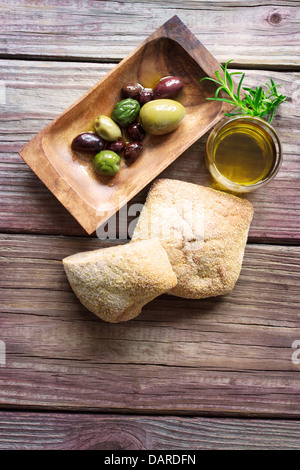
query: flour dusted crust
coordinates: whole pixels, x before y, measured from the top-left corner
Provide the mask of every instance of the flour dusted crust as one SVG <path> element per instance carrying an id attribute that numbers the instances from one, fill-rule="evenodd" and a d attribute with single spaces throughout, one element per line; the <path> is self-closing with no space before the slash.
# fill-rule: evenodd
<path id="1" fill-rule="evenodd" d="M 246 200 L 217 190 L 178 180 L 159 179 L 151 187 L 145 204 L 132 237 L 132 241 L 158 237 L 165 248 L 169 259 L 178 281 L 175 287 L 171 288 L 168 293 L 181 297 L 195 299 L 226 294 L 232 290 L 240 274 L 248 233 L 253 214 L 253 206 Z"/>
<path id="2" fill-rule="evenodd" d="M 144 305 L 176 285 L 177 280 L 164 249 L 158 239 L 150 239 L 126 244 L 72 255 L 63 260 L 63 265 L 70 284 L 74 292 L 83 305 L 92 312 L 105 321 L 114 323 L 129 320 L 137 316 L 141 311 Z"/>

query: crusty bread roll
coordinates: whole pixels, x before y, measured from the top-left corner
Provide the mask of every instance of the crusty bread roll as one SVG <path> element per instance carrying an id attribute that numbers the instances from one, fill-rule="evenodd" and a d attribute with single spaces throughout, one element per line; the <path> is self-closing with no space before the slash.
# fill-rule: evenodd
<path id="1" fill-rule="evenodd" d="M 250 224 L 253 214 L 253 207 L 248 201 L 232 195 L 206 187 L 177 180 L 162 179 L 156 181 L 151 187 L 145 204 L 133 234 L 132 240 L 144 239 L 158 237 L 167 251 L 170 262 L 177 276 L 178 281 L 175 287 L 171 288 L 168 293 L 181 297 L 195 299 L 225 294 L 232 290 L 240 274 L 246 241 Z"/>
<path id="2" fill-rule="evenodd" d="M 158 239 L 133 242 L 123 245 L 116 246 L 75 254 L 63 259 L 63 265 L 70 284 L 74 292 L 83 305 L 89 310 L 105 321 L 113 323 L 130 320 L 138 315 L 144 305 L 176 285 L 177 280 L 168 259 L 166 252 L 160 243 Z"/>

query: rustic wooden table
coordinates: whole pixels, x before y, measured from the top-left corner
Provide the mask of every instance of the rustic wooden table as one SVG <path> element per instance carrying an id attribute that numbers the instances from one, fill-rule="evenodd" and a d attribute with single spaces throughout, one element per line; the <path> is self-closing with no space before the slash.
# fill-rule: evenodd
<path id="1" fill-rule="evenodd" d="M 257 0 L 213 2 L 198 0 L 135 1 L 41 0 L 0 0 L 0 183 L 1 187 L 0 372 L 0 449 L 261 449 L 298 448 L 300 433 L 300 301 L 300 216 L 299 195 L 300 159 L 299 155 L 300 133 L 299 119 L 300 93 L 299 55 L 300 1 Z M 147 305 L 140 316 L 128 323 L 113 325 L 102 322 L 80 305 L 70 288 L 63 271 L 61 259 L 70 254 L 111 244 L 87 234 L 41 182 L 17 154 L 20 148 L 156 29 L 176 13 L 220 62 L 235 59 L 232 67 L 247 71 L 245 85 L 264 84 L 271 76 L 281 87 L 288 100 L 276 113 L 274 124 L 282 140 L 284 155 L 282 168 L 274 181 L 249 197 L 255 208 L 241 276 L 234 290 L 227 296 L 198 301 L 181 299 L 164 295 Z M 163 176 L 203 184 L 211 184 L 204 162 L 205 135 L 164 171 Z M 146 187 L 132 202 L 143 202 L 147 193 Z"/>

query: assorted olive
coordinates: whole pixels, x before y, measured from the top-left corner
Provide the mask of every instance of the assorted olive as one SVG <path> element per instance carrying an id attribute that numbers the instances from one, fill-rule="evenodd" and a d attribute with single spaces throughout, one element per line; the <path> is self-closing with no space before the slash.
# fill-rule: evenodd
<path id="1" fill-rule="evenodd" d="M 139 95 L 143 90 L 144 89 L 142 85 L 138 83 L 128 83 L 128 84 L 122 87 L 122 96 L 125 98 L 133 98 L 137 99 Z"/>
<path id="2" fill-rule="evenodd" d="M 71 145 L 72 150 L 89 152 L 94 154 L 93 165 L 96 172 L 101 175 L 111 177 L 119 173 L 122 155 L 127 165 L 133 164 L 141 155 L 143 151 L 142 141 L 147 134 L 160 135 L 168 133 L 177 128 L 185 116 L 185 108 L 180 102 L 172 100 L 183 90 L 183 83 L 179 77 L 169 76 L 161 79 L 154 88 L 144 88 L 140 83 L 132 82 L 125 84 L 121 90 L 121 99 L 114 107 L 110 116 L 100 114 L 94 121 L 94 132 L 83 132 L 74 138 Z"/>
<path id="3" fill-rule="evenodd" d="M 146 132 L 153 135 L 160 135 L 168 133 L 177 128 L 185 116 L 185 107 L 180 103 L 170 99 L 157 99 L 147 103 L 141 108 L 140 117 L 141 125 Z"/>
<path id="4" fill-rule="evenodd" d="M 123 140 L 119 140 L 117 141 L 111 142 L 107 144 L 106 149 L 109 150 L 113 151 L 118 154 L 121 154 L 124 150 L 125 146 L 125 142 Z"/>
<path id="5" fill-rule="evenodd" d="M 114 176 L 119 171 L 120 167 L 120 161 L 121 159 L 119 155 L 114 152 L 110 150 L 104 150 L 95 155 L 93 162 L 96 172 L 102 175 L 107 176 Z"/>
<path id="6" fill-rule="evenodd" d="M 129 163 L 133 163 L 138 159 L 142 152 L 143 148 L 142 144 L 139 142 L 131 142 L 125 147 L 124 154 L 124 159 Z"/>
<path id="7" fill-rule="evenodd" d="M 146 133 L 140 123 L 136 122 L 132 124 L 127 128 L 127 133 L 130 139 L 140 141 L 144 139 Z"/>
<path id="8" fill-rule="evenodd" d="M 141 91 L 139 95 L 138 100 L 140 104 L 140 105 L 144 105 L 146 103 L 150 101 L 154 98 L 154 94 L 152 90 L 153 89 L 145 89 Z"/>
<path id="9" fill-rule="evenodd" d="M 99 152 L 104 149 L 105 145 L 105 141 L 100 137 L 91 132 L 84 132 L 75 137 L 75 138 L 72 143 L 72 149 L 76 151 L 82 151 L 91 152 L 96 153 L 94 152 Z"/>
<path id="10" fill-rule="evenodd" d="M 113 120 L 117 123 L 123 128 L 128 126 L 138 117 L 140 110 L 140 105 L 138 101 L 132 98 L 126 98 L 126 99 L 119 101 L 115 106 L 113 110 L 111 115 Z"/>
<path id="11" fill-rule="evenodd" d="M 154 99 L 165 98 L 171 99 L 176 97 L 181 91 L 183 88 L 183 83 L 180 78 L 173 76 L 172 77 L 168 77 L 162 78 L 156 86 L 153 91 L 154 97 Z"/>
<path id="12" fill-rule="evenodd" d="M 116 140 L 122 137 L 122 133 L 120 128 L 110 117 L 103 115 L 99 115 L 95 120 L 95 121 L 94 125 L 96 133 L 105 140 L 111 142 Z"/>

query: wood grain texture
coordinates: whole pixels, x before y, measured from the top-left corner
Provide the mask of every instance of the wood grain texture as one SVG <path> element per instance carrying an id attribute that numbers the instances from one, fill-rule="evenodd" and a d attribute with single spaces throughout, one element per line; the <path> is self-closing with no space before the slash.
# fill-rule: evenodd
<path id="1" fill-rule="evenodd" d="M 22 412 L 1 412 L 0 413 L 0 450 L 113 450 L 117 451 L 142 450 L 280 450 L 298 450 L 300 435 L 300 421 L 278 420 L 274 421 L 262 420 L 223 419 L 188 417 L 159 417 L 86 414 Z"/>
<path id="2" fill-rule="evenodd" d="M 0 60 L 0 78 L 6 89 L 6 101 L 0 105 L 1 112 L 0 117 L 0 193 L 2 204 L 0 214 L 0 231 L 73 235 L 84 235 L 84 231 L 17 154 L 18 150 L 38 132 L 61 112 L 69 106 L 108 72 L 115 65 L 107 64 L 65 63 L 63 62 Z M 284 157 L 282 167 L 276 179 L 265 188 L 248 196 L 254 207 L 255 213 L 250 232 L 250 240 L 292 241 L 297 242 L 300 238 L 300 223 L 298 199 L 299 195 L 300 162 L 299 157 L 300 144 L 299 117 L 300 89 L 300 74 L 247 70 L 245 85 L 252 86 L 263 84 L 273 77 L 276 83 L 282 83 L 281 91 L 288 96 L 287 103 L 280 106 L 274 120 L 274 127 L 278 130 L 283 146 Z M 181 179 L 195 183 L 211 185 L 211 181 L 204 162 L 206 135 L 194 144 L 160 175 L 164 177 Z M 131 204 L 143 203 L 150 185 L 132 199 Z M 122 232 L 127 229 L 121 219 Z"/>
<path id="3" fill-rule="evenodd" d="M 192 301 L 164 295 L 147 305 L 140 316 L 130 322 L 114 325 L 102 322 L 80 305 L 67 282 L 61 263 L 62 258 L 73 253 L 109 245 L 91 237 L 78 238 L 14 235 L 1 235 L 0 323 L 1 339 L 6 345 L 6 365 L 0 365 L 3 384 L 0 390 L 0 407 L 20 407 L 40 409 L 182 414 L 207 414 L 251 416 L 300 417 L 300 366 L 292 361 L 293 342 L 300 339 L 299 300 L 299 270 L 300 248 L 263 245 L 248 245 L 240 279 L 232 292 L 226 296 L 197 301 Z"/>
<path id="4" fill-rule="evenodd" d="M 1 0 L 0 4 L 2 16 L 0 39 L 0 55 L 7 57 L 44 57 L 73 59 L 84 58 L 88 60 L 106 61 L 113 59 L 117 61 L 124 57 L 130 52 L 143 40 L 172 16 L 177 13 L 182 20 L 219 61 L 226 61 L 234 54 L 235 64 L 281 67 L 299 67 L 299 30 L 300 14 L 297 1 L 251 1 L 246 4 L 242 1 L 206 2 L 168 0 L 164 2 L 144 1 L 140 2 L 124 1 L 119 2 L 109 1 L 76 0 L 71 2 L 67 0 L 44 0 L 37 2 L 28 2 L 24 0 Z M 228 52 L 233 48 L 234 52 L 228 58 Z"/>

